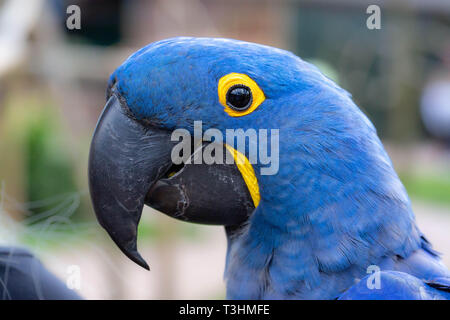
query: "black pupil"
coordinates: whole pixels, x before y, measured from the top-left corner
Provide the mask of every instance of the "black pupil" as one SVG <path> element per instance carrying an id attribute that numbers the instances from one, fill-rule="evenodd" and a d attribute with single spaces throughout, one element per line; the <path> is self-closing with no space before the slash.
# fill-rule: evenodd
<path id="1" fill-rule="evenodd" d="M 227 93 L 227 104 L 232 108 L 241 111 L 248 108 L 251 104 L 252 97 L 251 92 L 249 88 L 243 85 L 234 85 Z"/>

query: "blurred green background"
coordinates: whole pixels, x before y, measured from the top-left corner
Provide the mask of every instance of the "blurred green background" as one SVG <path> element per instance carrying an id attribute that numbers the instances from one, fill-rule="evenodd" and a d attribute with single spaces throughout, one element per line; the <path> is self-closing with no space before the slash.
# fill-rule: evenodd
<path id="1" fill-rule="evenodd" d="M 147 209 L 139 229 L 141 250 L 153 269 L 150 273 L 141 270 L 123 256 L 98 226 L 91 208 L 87 186 L 87 159 L 90 140 L 97 119 L 103 107 L 106 84 L 109 74 L 131 53 L 150 42 L 173 36 L 200 36 L 227 37 L 266 44 L 290 50 L 314 64 L 352 94 L 355 101 L 374 123 L 412 200 L 420 227 L 439 251 L 447 253 L 443 260 L 450 262 L 450 83 L 450 2 L 446 0 L 422 1 L 342 1 L 320 0 L 313 1 L 199 0 L 71 0 L 2 0 L 0 5 L 0 239 L 2 244 L 19 244 L 31 247 L 55 273 L 65 280 L 69 265 L 79 265 L 82 277 L 80 293 L 87 298 L 224 298 L 223 272 L 225 257 L 225 239 L 223 229 L 179 223 Z M 81 10 L 81 30 L 69 30 L 66 26 L 67 6 L 77 4 Z M 381 11 L 381 30 L 368 30 L 366 9 L 371 4 L 379 4 Z"/>

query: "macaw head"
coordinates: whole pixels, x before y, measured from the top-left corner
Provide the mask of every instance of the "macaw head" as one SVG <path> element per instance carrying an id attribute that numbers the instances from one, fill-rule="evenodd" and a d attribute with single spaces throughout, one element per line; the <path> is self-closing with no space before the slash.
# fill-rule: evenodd
<path id="1" fill-rule="evenodd" d="M 129 57 L 111 76 L 107 92 L 107 103 L 94 134 L 90 155 L 89 173 L 91 197 L 98 220 L 126 255 L 142 266 L 148 267 L 136 249 L 136 231 L 144 204 L 149 204 L 170 215 L 187 221 L 226 225 L 230 241 L 227 262 L 227 274 L 237 295 L 243 284 L 255 279 L 255 283 L 274 283 L 272 291 L 291 290 L 289 283 L 306 280 L 311 288 L 319 281 L 321 272 L 337 272 L 351 265 L 363 265 L 387 253 L 405 254 L 417 246 L 418 235 L 407 195 L 371 123 L 352 101 L 349 94 L 320 73 L 318 69 L 289 52 L 267 46 L 227 39 L 195 38 L 173 38 L 148 45 Z M 229 129 L 255 130 L 256 135 L 248 135 L 243 150 L 220 144 L 236 159 L 243 156 L 243 165 L 191 164 L 183 166 L 173 163 L 172 151 L 175 143 L 171 137 L 173 132 L 180 129 L 195 136 L 195 121 L 201 121 L 203 133 L 215 129 L 213 144 L 218 144 L 217 131 L 225 137 Z M 255 161 L 248 161 L 251 145 L 261 147 L 261 140 L 274 162 L 271 170 L 266 170 L 268 165 L 259 152 Z M 184 159 L 191 159 L 199 144 L 193 143 L 190 154 L 183 154 Z M 264 285 L 255 285 L 253 297 L 258 297 Z M 264 140 L 260 133 L 264 131 L 274 134 Z M 207 148 L 206 142 L 198 148 Z"/>

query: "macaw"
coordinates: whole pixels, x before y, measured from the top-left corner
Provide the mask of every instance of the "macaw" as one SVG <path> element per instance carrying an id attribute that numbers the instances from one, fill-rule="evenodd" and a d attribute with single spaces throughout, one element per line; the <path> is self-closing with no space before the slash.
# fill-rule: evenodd
<path id="1" fill-rule="evenodd" d="M 354 103 L 348 93 L 322 74 L 317 68 L 289 52 L 268 46 L 228 39 L 177 37 L 149 44 L 132 55 L 112 73 L 108 84 L 107 102 L 94 133 L 89 158 L 89 182 L 93 208 L 99 221 L 126 256 L 145 268 L 149 267 L 137 250 L 137 226 L 145 203 L 181 221 L 224 225 L 228 242 L 225 271 L 227 298 L 234 299 L 450 299 L 450 273 L 417 226 L 408 196 L 371 122 Z M 244 164 L 197 164 L 187 161 L 184 166 L 173 164 L 171 154 L 174 144 L 170 134 L 181 127 L 191 133 L 199 119 L 205 130 L 215 128 L 225 135 L 226 129 L 279 129 L 279 170 L 274 174 L 261 174 L 262 163 L 248 163 L 248 147 L 241 153 L 223 144 L 227 153 L 244 156 Z M 195 151 L 212 142 L 204 141 Z M 379 283 L 370 283 L 376 275 Z"/>

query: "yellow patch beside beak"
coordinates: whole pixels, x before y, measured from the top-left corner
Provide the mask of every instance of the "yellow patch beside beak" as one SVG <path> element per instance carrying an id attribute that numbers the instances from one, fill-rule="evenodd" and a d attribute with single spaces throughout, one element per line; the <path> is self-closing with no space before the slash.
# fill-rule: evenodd
<path id="1" fill-rule="evenodd" d="M 260 194 L 258 182 L 253 168 L 246 156 L 227 144 L 224 145 L 232 155 L 237 166 L 246 184 L 252 198 L 255 208 L 258 207 L 260 200 Z"/>

